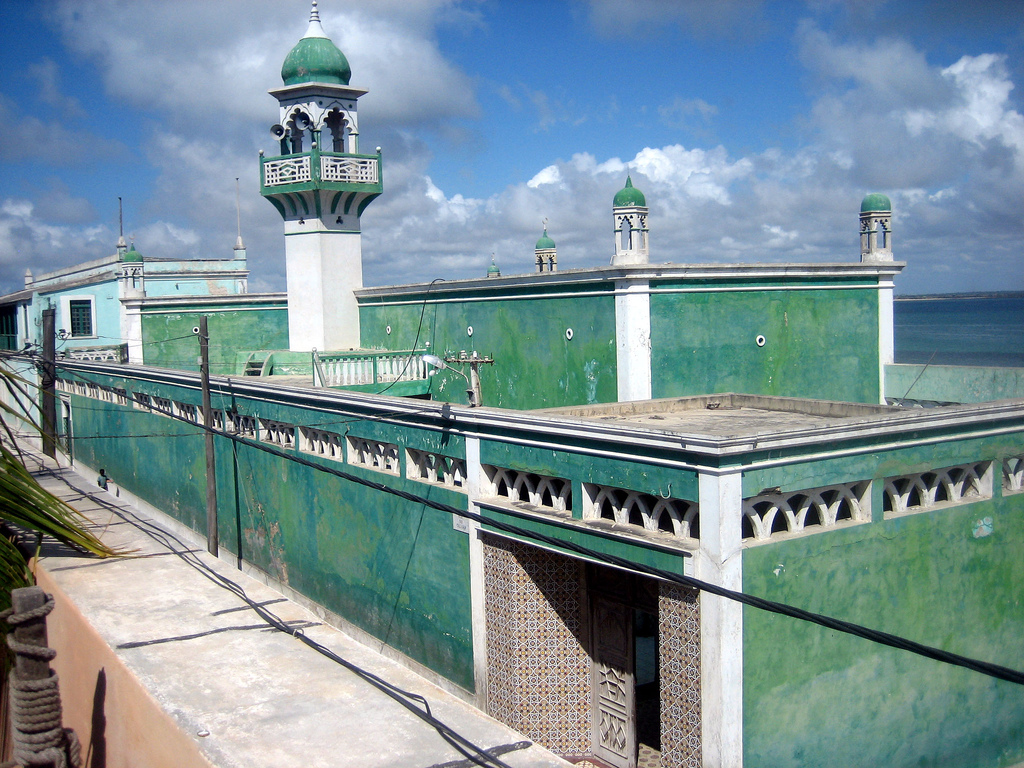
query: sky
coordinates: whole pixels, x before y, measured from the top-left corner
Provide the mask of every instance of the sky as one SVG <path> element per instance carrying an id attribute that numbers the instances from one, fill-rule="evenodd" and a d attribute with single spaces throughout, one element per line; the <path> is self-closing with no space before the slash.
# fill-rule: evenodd
<path id="1" fill-rule="evenodd" d="M 376 285 L 483 276 L 493 256 L 504 274 L 533 272 L 533 248 L 546 218 L 562 269 L 607 265 L 613 252 L 611 201 L 629 174 L 648 201 L 651 262 L 858 262 L 858 212 L 864 194 L 883 191 L 893 202 L 894 257 L 908 265 L 896 283 L 898 294 L 1024 289 L 1024 71 L 1024 2 L 856 0 L 631 0 L 319 0 L 323 28 L 351 62 L 352 85 L 370 89 L 359 101 L 360 151 L 383 148 L 384 192 L 362 215 L 364 284 Z M 309 0 L 0 0 L 0 293 L 20 289 L 26 268 L 37 274 L 112 254 L 118 235 L 118 196 L 124 199 L 124 231 L 148 257 L 231 257 L 236 235 L 236 177 L 253 291 L 284 291 L 284 236 L 279 214 L 259 194 L 258 151 L 278 152 L 268 128 L 278 121 L 278 105 L 266 90 L 280 86 L 280 64 L 309 24 Z"/>

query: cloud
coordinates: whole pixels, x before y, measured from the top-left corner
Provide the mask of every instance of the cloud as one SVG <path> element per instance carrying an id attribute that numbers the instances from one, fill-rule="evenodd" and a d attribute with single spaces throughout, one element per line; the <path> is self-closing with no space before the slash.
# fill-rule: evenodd
<path id="1" fill-rule="evenodd" d="M 296 12 L 297 6 L 270 0 L 221 0 L 217 2 L 166 3 L 161 0 L 141 0 L 127 4 L 113 0 L 95 0 L 87 6 L 77 0 L 56 0 L 52 12 L 69 47 L 97 62 L 110 95 L 142 108 L 159 110 L 173 125 L 229 125 L 236 120 L 266 122 L 273 114 L 273 103 L 265 89 L 280 83 L 280 65 L 307 27 L 306 17 Z M 434 39 L 421 33 L 447 5 L 439 0 L 378 3 L 368 9 L 321 10 L 324 28 L 345 54 L 353 70 L 353 85 L 370 88 L 374 120 L 407 126 L 435 125 L 448 118 L 473 116 L 477 109 L 472 82 L 442 56 Z"/>
<path id="2" fill-rule="evenodd" d="M 86 112 L 81 106 L 78 100 L 65 94 L 60 86 L 60 74 L 58 66 L 51 58 L 45 57 L 42 60 L 28 67 L 28 74 L 35 80 L 37 87 L 36 96 L 38 100 L 47 105 L 59 108 L 65 117 L 79 119 L 86 117 Z"/>

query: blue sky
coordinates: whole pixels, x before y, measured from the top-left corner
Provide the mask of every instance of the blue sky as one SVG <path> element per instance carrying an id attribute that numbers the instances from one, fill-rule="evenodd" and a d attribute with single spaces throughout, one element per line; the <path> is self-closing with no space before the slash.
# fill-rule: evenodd
<path id="1" fill-rule="evenodd" d="M 612 252 L 610 202 L 629 172 L 650 204 L 652 262 L 856 261 L 858 202 L 869 191 L 883 191 L 894 200 L 895 255 L 909 265 L 896 284 L 899 293 L 1024 289 L 1024 120 L 1018 83 L 1024 81 L 1024 3 L 885 2 L 669 0 L 539 2 L 484 0 L 383 0 L 361 3 L 321 0 L 323 26 L 351 61 L 354 85 L 371 89 L 360 101 L 361 147 L 383 147 L 386 191 L 363 215 L 364 280 L 369 285 L 482 275 L 494 253 L 505 274 L 532 270 L 532 247 L 547 217 L 562 268 L 606 265 Z M 110 254 L 117 236 L 117 196 L 125 200 L 125 227 L 145 255 L 168 257 L 230 255 L 235 236 L 234 184 L 240 178 L 243 235 L 249 248 L 252 290 L 283 290 L 283 234 L 278 214 L 258 195 L 257 151 L 275 147 L 267 128 L 277 120 L 276 102 L 265 91 L 279 84 L 280 63 L 307 26 L 308 0 L 134 0 L 6 0 L 0 14 L 0 290 L 16 290 L 26 267 L 41 272 Z"/>

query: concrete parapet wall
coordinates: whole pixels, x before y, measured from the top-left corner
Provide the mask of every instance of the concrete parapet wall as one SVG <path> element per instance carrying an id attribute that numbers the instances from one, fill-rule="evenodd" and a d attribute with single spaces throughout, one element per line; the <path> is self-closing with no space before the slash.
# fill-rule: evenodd
<path id="1" fill-rule="evenodd" d="M 1024 368 L 965 366 L 892 364 L 885 367 L 885 397 L 890 398 L 903 398 L 921 401 L 968 403 L 978 403 L 996 400 L 1024 398 Z"/>

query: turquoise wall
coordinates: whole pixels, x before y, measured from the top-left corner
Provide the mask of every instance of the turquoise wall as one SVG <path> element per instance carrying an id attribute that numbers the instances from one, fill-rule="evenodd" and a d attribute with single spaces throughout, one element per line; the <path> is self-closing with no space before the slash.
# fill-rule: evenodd
<path id="1" fill-rule="evenodd" d="M 29 316 L 41 322 L 43 309 L 51 302 L 55 309 L 55 328 L 58 332 L 62 327 L 70 333 L 70 318 L 63 315 L 62 298 L 72 297 L 83 298 L 92 297 L 95 310 L 94 336 L 62 340 L 57 340 L 57 351 L 79 347 L 89 347 L 114 345 L 123 343 L 120 322 L 120 302 L 118 298 L 118 284 L 116 279 L 62 290 L 38 294 L 34 297 Z M 41 333 L 41 327 L 32 330 L 32 335 L 38 337 Z"/>
<path id="2" fill-rule="evenodd" d="M 208 312 L 168 310 L 164 312 L 147 311 L 142 317 L 143 341 L 143 357 L 146 365 L 183 370 L 199 371 L 199 348 L 197 336 L 192 333 L 192 328 L 198 325 L 202 314 L 207 314 L 210 339 L 209 355 L 212 375 L 232 375 L 236 374 L 236 359 L 238 350 L 288 349 L 288 331 L 287 308 L 282 306 L 254 309 L 211 308 Z"/>
<path id="3" fill-rule="evenodd" d="M 651 297 L 652 391 L 654 398 L 729 392 L 879 403 L 879 371 L 877 287 L 825 290 L 794 290 L 756 290 L 757 284 L 728 286 L 716 283 L 717 292 L 653 293 Z M 695 288 L 695 281 L 652 283 L 652 289 Z M 766 337 L 764 347 L 755 342 L 759 335 Z"/>
<path id="4" fill-rule="evenodd" d="M 377 492 L 218 436 L 216 448 L 220 542 L 222 546 L 373 635 L 468 690 L 473 690 L 472 648 L 467 534 L 453 530 L 451 515 Z M 95 468 L 104 467 L 113 480 L 202 534 L 206 534 L 204 439 L 196 427 L 166 417 L 96 400 L 72 396 L 75 436 L 76 459 Z M 307 408 L 215 395 L 213 405 L 293 424 L 314 424 L 320 429 L 392 442 L 402 445 L 402 477 L 324 459 L 317 462 L 465 509 L 466 494 L 405 478 L 405 446 L 464 457 L 462 441 L 437 431 L 392 426 Z M 198 405 L 199 391 L 160 384 L 144 384 L 140 391 Z M 117 379 L 90 375 L 94 379 L 123 387 Z"/>
<path id="5" fill-rule="evenodd" d="M 449 297 L 440 289 L 428 296 L 425 310 L 422 296 L 409 298 L 418 302 L 397 306 L 379 306 L 366 299 L 359 303 L 362 347 L 395 350 L 412 349 L 419 329 L 418 349 L 428 342 L 430 351 L 440 356 L 474 351 L 494 357 L 495 364 L 480 366 L 483 405 L 519 409 L 528 409 L 617 400 L 614 301 L 610 295 L 573 298 L 514 299 L 514 292 L 506 291 L 487 300 L 435 303 Z M 467 404 L 465 380 L 447 372 L 433 377 L 432 399 Z M 573 330 L 572 340 L 566 339 L 566 329 Z"/>
<path id="6" fill-rule="evenodd" d="M 838 482 L 898 475 L 988 459 L 994 460 L 994 498 L 888 519 L 882 513 L 882 483 L 873 484 L 873 522 L 751 546 L 743 550 L 743 591 L 863 625 L 966 656 L 1020 669 L 1024 658 L 1024 619 L 1017 587 L 1024 578 L 1024 493 L 1002 498 L 1000 459 L 1022 451 L 1024 432 L 1000 437 L 909 448 L 894 452 L 762 470 L 744 477 L 744 496 L 774 484 L 789 492 Z M 744 607 L 744 763 L 775 768 L 824 765 L 900 768 L 914 766 L 1010 766 L 1024 759 L 1024 687 L 781 616 Z M 993 522 L 993 534 L 978 537 L 978 522 L 989 516 Z"/>

